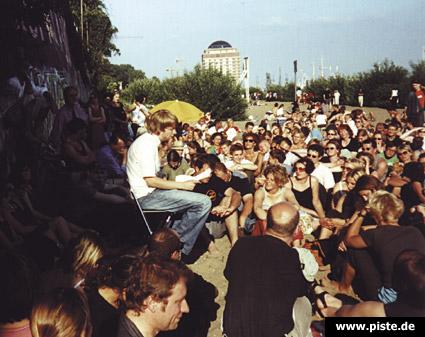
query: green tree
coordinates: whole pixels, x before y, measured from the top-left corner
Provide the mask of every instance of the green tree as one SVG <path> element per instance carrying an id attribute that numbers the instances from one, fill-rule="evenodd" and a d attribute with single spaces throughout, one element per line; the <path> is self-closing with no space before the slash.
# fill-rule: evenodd
<path id="1" fill-rule="evenodd" d="M 132 65 L 126 64 L 119 64 L 121 65 L 111 64 L 107 59 L 102 67 L 101 72 L 97 86 L 98 90 L 102 92 L 108 91 L 109 92 L 111 88 L 114 89 L 118 89 L 121 83 L 124 89 L 128 84 L 137 79 L 143 79 L 146 77 L 144 71 L 135 69 Z"/>
<path id="2" fill-rule="evenodd" d="M 122 92 L 123 100 L 128 103 L 132 102 L 136 96 L 141 95 L 147 96 L 148 103 L 152 104 L 156 104 L 161 102 L 167 100 L 164 91 L 162 84 L 160 80 L 156 78 L 144 78 L 142 79 L 137 79 L 130 83 Z"/>
<path id="3" fill-rule="evenodd" d="M 185 73 L 183 77 L 182 88 L 179 90 L 183 100 L 193 104 L 205 112 L 211 111 L 213 118 L 223 119 L 230 118 L 237 120 L 244 119 L 247 106 L 246 100 L 242 98 L 240 85 L 229 75 L 224 75 L 219 71 L 213 68 L 203 69 L 198 64 L 192 72 Z"/>
<path id="4" fill-rule="evenodd" d="M 294 83 L 292 82 L 288 82 L 283 85 L 273 84 L 272 84 L 267 87 L 267 91 L 274 92 L 276 92 L 278 96 L 278 99 L 284 101 L 294 101 L 295 90 Z"/>
<path id="5" fill-rule="evenodd" d="M 262 89 L 258 87 L 256 87 L 250 86 L 249 91 L 250 95 L 252 95 L 252 94 L 257 92 L 261 94 L 262 95 L 264 95 L 263 89 Z"/>
<path id="6" fill-rule="evenodd" d="M 316 97 L 321 98 L 326 89 L 333 90 L 338 89 L 341 94 L 340 102 L 343 104 L 354 105 L 358 105 L 357 96 L 360 89 L 362 89 L 365 95 L 365 105 L 372 106 L 386 107 L 391 93 L 391 89 L 398 89 L 401 97 L 405 96 L 406 92 L 406 84 L 408 72 L 405 68 L 394 64 L 394 62 L 385 59 L 384 61 L 373 65 L 372 69 L 352 76 L 342 76 L 340 75 L 328 78 L 321 78 L 309 82 L 306 88 L 307 91 L 314 93 Z M 420 72 L 420 66 L 417 66 L 418 72 Z"/>
<path id="7" fill-rule="evenodd" d="M 385 107 L 387 106 L 390 95 L 393 88 L 400 88 L 400 85 L 407 81 L 408 70 L 403 67 L 394 64 L 394 62 L 386 59 L 382 62 L 374 64 L 371 70 L 360 74 L 360 79 L 359 84 L 365 94 L 365 101 L 366 105 Z"/>
<path id="8" fill-rule="evenodd" d="M 413 79 L 417 80 L 423 85 L 425 85 L 425 60 L 423 60 L 417 63 L 412 62 L 410 63 L 411 71 L 410 80 L 414 80 Z"/>
<path id="9" fill-rule="evenodd" d="M 176 99 L 188 102 L 196 106 L 204 112 L 211 111 L 214 118 L 225 119 L 230 117 L 236 120 L 245 118 L 245 111 L 247 107 L 247 103 L 241 96 L 241 88 L 230 75 L 224 75 L 217 70 L 213 69 L 203 69 L 197 65 L 194 70 L 186 73 L 182 76 L 168 79 L 161 81 L 156 78 L 149 79 L 145 78 L 136 80 L 130 83 L 123 93 L 123 98 L 128 101 L 132 101 L 136 95 L 142 94 L 148 96 L 148 103 L 153 104 L 157 104 L 163 101 Z"/>
<path id="10" fill-rule="evenodd" d="M 82 39 L 80 38 L 84 53 L 84 57 L 86 62 L 93 82 L 99 91 L 106 89 L 98 86 L 101 84 L 104 85 L 104 81 L 101 77 L 110 62 L 106 59 L 114 54 L 119 54 L 119 50 L 112 41 L 113 36 L 118 32 L 117 28 L 113 26 L 108 15 L 104 4 L 102 0 L 83 0 L 84 8 L 83 12 L 84 18 L 83 22 L 84 30 Z M 69 4 L 74 21 L 76 27 L 81 27 L 81 21 L 80 0 L 69 0 Z M 79 32 L 81 37 L 81 30 Z"/>

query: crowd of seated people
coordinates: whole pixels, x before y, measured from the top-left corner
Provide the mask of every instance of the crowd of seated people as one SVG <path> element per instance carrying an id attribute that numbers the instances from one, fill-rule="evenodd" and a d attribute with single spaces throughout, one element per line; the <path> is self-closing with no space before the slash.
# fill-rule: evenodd
<path id="1" fill-rule="evenodd" d="M 425 304 L 413 300 L 423 289 L 425 242 L 425 194 L 423 190 L 425 179 L 425 127 L 413 127 L 411 122 L 398 114 L 384 123 L 374 124 L 362 109 L 348 110 L 341 106 L 333 106 L 331 111 L 322 102 L 314 102 L 303 110 L 281 111 L 277 117 L 270 113 L 256 125 L 251 120 L 241 130 L 231 121 L 212 120 L 208 113 L 196 125 L 174 124 L 166 138 L 160 124 L 158 128 L 158 171 L 153 175 L 170 184 L 145 185 L 151 190 L 179 186 L 193 194 L 193 200 L 208 200 L 209 214 L 204 217 L 205 225 L 191 238 L 213 255 L 217 253 L 217 226 L 228 235 L 230 246 L 239 248 L 239 241 L 270 235 L 270 210 L 277 204 L 288 204 L 299 213 L 300 218 L 289 245 L 310 249 L 319 264 L 331 266 L 326 277 L 336 292 L 354 291 L 359 304 L 349 307 L 341 300 L 328 294 L 319 286 L 314 287 L 314 307 L 324 316 L 398 316 L 405 310 L 413 315 L 423 315 Z M 22 335 L 44 336 L 43 326 L 53 317 L 50 313 L 61 302 L 69 304 L 54 312 L 65 320 L 54 319 L 59 328 L 71 324 L 76 336 L 103 336 L 130 335 L 134 324 L 145 329 L 143 319 L 153 320 L 142 308 L 153 307 L 175 293 L 154 294 L 149 304 L 134 283 L 139 272 L 158 273 L 157 278 L 168 278 L 155 269 L 157 265 L 168 269 L 176 278 L 169 286 L 182 292 L 177 322 L 159 327 L 159 331 L 176 329 L 182 313 L 189 311 L 183 295 L 191 293 L 192 275 L 178 259 L 189 263 L 185 228 L 177 225 L 171 230 L 154 233 L 148 246 L 140 251 L 143 240 L 143 222 L 130 192 L 135 188 L 127 178 L 129 153 L 139 137 L 151 132 L 153 121 L 157 116 L 140 107 L 146 98 L 139 98 L 135 109 L 126 110 L 117 91 L 103 104 L 95 94 L 91 96 L 86 109 L 78 100 L 78 89 L 70 87 L 64 90 L 65 104 L 57 113 L 50 134 L 50 139 L 62 164 L 50 178 L 55 188 L 39 186 L 39 168 L 32 162 L 17 161 L 8 177 L 2 179 L 0 191 L 0 249 L 6 257 L 0 259 L 9 276 L 18 278 L 22 289 L 28 288 L 27 300 L 13 317 L 1 317 L 0 330 L 22 329 Z M 131 111 L 144 114 L 142 125 L 133 125 Z M 409 273 L 409 288 L 400 282 L 401 272 Z M 41 275 L 32 287 L 25 283 L 39 271 Z M 206 319 L 198 329 L 205 336 L 210 323 Z M 13 296 L 22 296 L 11 291 L 9 300 L 2 303 L 3 309 L 11 305 Z M 47 294 L 34 302 L 36 292 Z M 16 260 L 16 269 L 12 268 L 8 259 Z M 141 180 L 153 181 L 150 173 Z M 192 302 L 202 308 L 208 304 Z"/>

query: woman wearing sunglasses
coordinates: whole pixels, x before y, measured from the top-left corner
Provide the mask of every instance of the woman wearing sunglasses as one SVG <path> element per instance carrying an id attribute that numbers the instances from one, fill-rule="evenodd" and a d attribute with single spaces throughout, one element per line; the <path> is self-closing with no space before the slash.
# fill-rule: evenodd
<path id="1" fill-rule="evenodd" d="M 243 144 L 244 150 L 243 154 L 245 159 L 255 164 L 257 168 L 254 172 L 254 176 L 258 176 L 261 172 L 261 170 L 263 162 L 264 154 L 258 151 L 258 135 L 253 133 L 247 133 L 243 135 Z"/>
<path id="2" fill-rule="evenodd" d="M 373 137 L 373 138 L 376 142 L 377 153 L 383 153 L 385 150 L 385 137 L 383 133 L 378 131 L 377 133 L 376 131 Z"/>
<path id="3" fill-rule="evenodd" d="M 341 181 L 342 175 L 342 167 L 344 163 L 344 159 L 340 157 L 341 147 L 339 141 L 334 139 L 328 141 L 326 145 L 325 150 L 326 156 L 322 157 L 322 162 L 331 169 L 334 179 L 336 183 Z"/>
<path id="4" fill-rule="evenodd" d="M 335 125 L 332 124 L 328 126 L 326 130 L 326 139 L 327 141 L 332 140 L 338 139 L 339 137 L 337 127 L 336 129 Z"/>
<path id="5" fill-rule="evenodd" d="M 402 145 L 397 148 L 397 155 L 399 159 L 400 162 L 403 163 L 404 166 L 408 163 L 412 162 L 412 150 L 410 146 L 410 145 L 405 144 L 407 145 Z"/>
<path id="6" fill-rule="evenodd" d="M 325 217 L 325 213 L 322 202 L 319 195 L 319 183 L 317 179 L 311 175 L 315 168 L 313 162 L 308 158 L 303 158 L 294 163 L 294 175 L 289 179 L 289 183 L 285 186 L 291 189 L 299 205 L 303 207 L 306 212 L 321 219 Z"/>

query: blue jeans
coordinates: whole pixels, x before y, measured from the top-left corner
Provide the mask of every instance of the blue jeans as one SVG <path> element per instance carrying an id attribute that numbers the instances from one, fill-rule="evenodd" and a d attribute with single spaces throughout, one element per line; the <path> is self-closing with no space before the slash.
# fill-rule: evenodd
<path id="1" fill-rule="evenodd" d="M 155 189 L 154 191 L 145 196 L 140 198 L 137 200 L 142 209 L 150 209 L 162 211 L 179 212 L 184 211 L 181 221 L 175 221 L 173 227 L 180 236 L 180 240 L 185 244 L 181 252 L 187 255 L 190 253 L 195 243 L 197 238 L 205 223 L 211 209 L 211 199 L 205 195 L 198 193 L 182 190 L 167 190 Z"/>

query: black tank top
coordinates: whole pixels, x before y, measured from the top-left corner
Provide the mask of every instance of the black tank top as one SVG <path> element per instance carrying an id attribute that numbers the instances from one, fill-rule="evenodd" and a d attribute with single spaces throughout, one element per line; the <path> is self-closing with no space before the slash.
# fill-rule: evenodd
<path id="1" fill-rule="evenodd" d="M 313 210 L 315 210 L 313 203 L 313 194 L 311 186 L 311 175 L 309 178 L 309 187 L 303 191 L 299 191 L 294 188 L 293 184 L 291 179 L 290 178 L 291 185 L 291 189 L 294 194 L 295 197 L 299 204 L 304 207 Z"/>
<path id="2" fill-rule="evenodd" d="M 409 305 L 399 301 L 397 302 L 386 304 L 384 305 L 384 309 L 387 317 L 425 317 L 425 309 L 421 309 L 415 308 Z"/>

